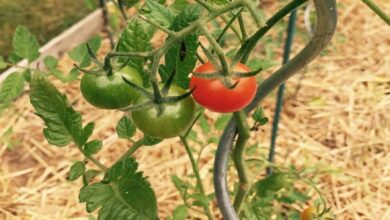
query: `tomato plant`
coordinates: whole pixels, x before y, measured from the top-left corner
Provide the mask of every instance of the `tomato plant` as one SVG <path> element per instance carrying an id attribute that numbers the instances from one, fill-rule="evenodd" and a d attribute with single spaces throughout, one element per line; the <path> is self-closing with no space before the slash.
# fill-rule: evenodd
<path id="1" fill-rule="evenodd" d="M 81 81 L 80 88 L 82 94 L 85 99 L 92 105 L 99 108 L 106 109 L 118 109 L 126 107 L 132 104 L 139 96 L 138 92 L 128 86 L 121 77 L 126 77 L 130 80 L 139 85 L 142 85 L 142 79 L 139 73 L 133 68 L 127 66 L 108 75 L 106 74 L 98 75 L 88 74 L 84 74 Z"/>
<path id="2" fill-rule="evenodd" d="M 131 117 L 135 123 L 136 127 L 144 133 L 153 137 L 163 139 L 178 136 L 182 134 L 187 131 L 192 122 L 194 118 L 195 110 L 195 103 L 191 97 L 184 98 L 185 99 L 175 103 L 170 104 L 166 104 L 162 107 L 164 108 L 163 113 L 159 116 L 157 109 L 152 107 L 151 108 L 134 111 L 131 113 Z M 182 89 L 176 86 L 171 86 L 169 91 L 169 95 L 173 95 L 178 96 L 185 94 L 185 90 Z M 145 101 L 145 98 L 141 98 L 136 102 L 140 103 Z"/>
<path id="3" fill-rule="evenodd" d="M 195 75 L 191 77 L 190 88 L 194 90 L 192 95 L 197 102 L 204 107 L 213 111 L 223 113 L 233 112 L 241 110 L 249 104 L 253 99 L 256 93 L 257 84 L 255 76 L 241 78 L 237 77 L 232 77 L 232 84 L 235 84 L 234 88 L 228 88 L 217 78 L 202 78 Z M 196 68 L 195 72 L 204 75 L 210 74 L 218 72 L 217 70 L 211 62 L 207 62 Z M 234 72 L 241 73 L 245 73 L 251 71 L 247 66 L 239 62 L 233 69 Z"/>
<path id="4" fill-rule="evenodd" d="M 91 41 L 72 50 L 70 57 L 77 62 L 70 78 L 63 77 L 57 67 L 57 61 L 53 58 L 46 59 L 45 64 L 53 76 L 61 76 L 64 82 L 78 77 L 78 70 L 85 72 L 81 80 L 80 90 L 85 99 L 96 108 L 119 109 L 132 116 L 120 119 L 116 127 L 119 138 L 128 139 L 133 145 L 111 167 L 107 167 L 94 157 L 103 146 L 102 140 L 90 140 L 94 129 L 93 121 L 83 126 L 81 114 L 75 111 L 66 99 L 44 75 L 37 71 L 14 75 L 1 90 L 12 90 L 6 100 L 11 100 L 23 90 L 24 80 L 30 81 L 30 100 L 37 113 L 45 122 L 43 133 L 48 143 L 61 147 L 73 143 L 84 157 L 71 166 L 69 176 L 72 181 L 82 177 L 84 185 L 80 190 L 79 199 L 90 213 L 99 208 L 99 219 L 158 219 L 157 200 L 151 185 L 138 169 L 138 163 L 132 154 L 142 147 L 156 144 L 164 139 L 179 136 L 190 161 L 194 175 L 188 175 L 197 183 L 191 184 L 175 176 L 171 178 L 185 203 L 173 211 L 172 219 L 186 219 L 188 211 L 194 207 L 201 207 L 208 219 L 216 219 L 211 201 L 215 198 L 224 219 L 237 220 L 239 215 L 249 219 L 271 219 L 274 200 L 282 203 L 307 202 L 307 198 L 290 187 L 293 181 L 302 180 L 301 173 L 291 168 L 288 172 L 272 173 L 253 184 L 249 179 L 244 153 L 252 132 L 258 130 L 249 128 L 247 115 L 258 106 L 261 100 L 300 69 L 314 59 L 330 41 L 336 26 L 335 0 L 313 0 L 317 13 L 317 28 L 311 42 L 293 59 L 267 78 L 258 87 L 255 76 L 258 71 L 252 71 L 246 64 L 249 56 L 262 37 L 280 20 L 306 2 L 306 0 L 295 0 L 289 3 L 263 25 L 257 8 L 251 0 L 219 1 L 198 0 L 190 2 L 179 0 L 169 5 L 152 0 L 138 1 L 127 1 L 113 0 L 127 23 L 112 49 L 101 62 L 96 56 L 99 40 Z M 205 147 L 216 142 L 215 137 L 209 137 L 206 144 L 197 138 L 192 126 L 198 124 L 205 136 L 212 135 L 208 121 L 201 111 L 195 117 L 195 103 L 191 96 L 203 107 L 220 113 L 235 112 L 223 119 L 225 127 L 218 143 L 213 171 L 215 192 L 207 195 L 199 170 L 200 149 L 198 157 L 194 156 L 190 141 Z M 20 28 L 14 40 L 21 42 L 15 44 L 16 55 L 26 59 L 30 62 L 39 57 L 39 46 L 27 29 Z M 238 177 L 236 187 L 228 187 L 226 182 L 229 154 Z M 164 44 L 154 49 L 151 42 L 158 29 L 167 35 Z M 232 57 L 225 53 L 224 36 L 228 35 L 237 46 Z M 253 33 L 247 33 L 244 11 L 256 22 L 257 28 Z M 263 125 L 269 120 L 258 110 L 253 116 L 258 126 Z M 141 15 L 128 18 L 127 9 L 135 5 Z M 140 140 L 133 140 L 137 129 L 145 134 Z M 200 35 L 206 38 L 210 46 L 206 47 L 199 40 Z M 279 194 L 288 190 L 289 197 L 280 198 Z M 197 61 L 204 63 L 195 69 Z M 87 160 L 92 162 L 95 168 L 91 168 Z M 234 193 L 233 205 L 229 200 Z M 212 64 L 221 64 L 217 68 Z M 119 71 L 116 66 L 122 67 Z"/>

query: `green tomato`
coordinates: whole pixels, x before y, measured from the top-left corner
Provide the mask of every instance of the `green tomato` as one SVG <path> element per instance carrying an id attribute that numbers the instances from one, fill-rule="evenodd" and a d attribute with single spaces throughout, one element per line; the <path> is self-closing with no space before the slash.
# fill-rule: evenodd
<path id="1" fill-rule="evenodd" d="M 178 136 L 182 134 L 188 130 L 193 121 L 195 113 L 195 103 L 190 96 L 182 100 L 172 104 L 165 104 L 163 113 L 159 117 L 156 108 L 153 107 L 146 109 L 134 111 L 131 114 L 132 119 L 138 129 L 142 131 L 143 133 L 156 138 L 164 139 L 173 137 Z M 176 86 L 172 85 L 169 91 L 169 96 L 177 96 L 182 95 L 186 93 L 186 91 Z M 147 101 L 147 99 L 141 96 L 137 102 L 137 103 L 141 103 Z"/>
<path id="2" fill-rule="evenodd" d="M 134 69 L 127 66 L 117 71 L 113 71 L 112 75 L 108 76 L 106 75 L 102 75 L 98 76 L 90 74 L 84 74 L 82 78 L 80 87 L 83 97 L 92 105 L 98 108 L 105 109 L 118 109 L 126 107 L 134 103 L 138 97 L 139 93 L 130 87 L 122 78 L 122 76 L 126 77 L 130 81 L 138 85 L 142 86 L 142 79 L 139 73 Z"/>

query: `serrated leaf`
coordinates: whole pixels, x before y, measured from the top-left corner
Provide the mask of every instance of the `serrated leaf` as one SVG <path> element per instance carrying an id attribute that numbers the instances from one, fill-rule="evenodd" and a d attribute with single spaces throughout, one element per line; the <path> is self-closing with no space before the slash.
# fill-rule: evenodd
<path id="1" fill-rule="evenodd" d="M 18 55 L 14 53 L 16 52 L 12 52 L 8 57 L 8 61 L 13 64 L 16 64 L 22 60 L 23 60 L 23 58 L 18 56 Z"/>
<path id="2" fill-rule="evenodd" d="M 207 207 L 209 205 L 209 201 L 208 198 L 201 193 L 195 193 L 190 195 L 189 194 L 188 198 L 192 198 L 196 200 L 192 203 L 194 206 Z"/>
<path id="3" fill-rule="evenodd" d="M 291 182 L 290 175 L 287 173 L 274 173 L 269 176 L 255 183 L 255 188 L 258 196 L 263 197 L 267 196 L 268 193 L 275 193 L 283 188 L 287 186 L 292 183 Z"/>
<path id="4" fill-rule="evenodd" d="M 23 74 L 24 81 L 26 82 L 30 82 L 31 81 L 31 77 L 32 73 L 31 70 L 27 69 L 25 70 L 24 70 L 22 74 Z"/>
<path id="5" fill-rule="evenodd" d="M 86 126 L 85 126 L 83 130 L 84 130 L 84 134 L 85 140 L 88 140 L 89 138 L 92 134 L 95 127 L 95 123 L 93 122 L 88 123 Z"/>
<path id="6" fill-rule="evenodd" d="M 128 7 L 132 7 L 141 1 L 139 0 L 120 0 L 122 3 L 123 4 Z"/>
<path id="7" fill-rule="evenodd" d="M 132 220 L 157 219 L 157 203 L 155 195 L 148 181 L 143 177 L 141 172 L 137 172 L 138 164 L 133 157 L 118 162 L 110 168 L 105 178 L 108 182 L 107 184 L 101 183 L 96 183 L 83 187 L 80 191 L 79 198 L 80 202 L 86 202 L 86 208 L 89 213 L 99 208 L 99 219 L 103 220 L 116 219 Z"/>
<path id="8" fill-rule="evenodd" d="M 128 22 L 127 26 L 123 30 L 121 34 L 116 47 L 116 51 L 121 52 L 141 52 L 150 51 L 151 49 L 150 41 L 153 35 L 147 31 L 147 26 L 138 19 L 134 18 Z M 129 61 L 128 65 L 136 69 L 141 75 L 145 86 L 149 83 L 149 74 L 145 73 L 144 68 L 145 63 L 145 59 L 141 58 L 137 58 L 131 57 L 133 58 L 119 59 L 122 63 Z"/>
<path id="9" fill-rule="evenodd" d="M 40 54 L 39 51 L 40 46 L 36 38 L 26 27 L 22 26 L 18 26 L 13 37 L 13 48 L 16 55 L 20 57 L 28 59 L 30 63 L 39 57 Z"/>
<path id="10" fill-rule="evenodd" d="M 193 32 L 187 36 L 180 42 L 171 47 L 168 51 L 165 56 L 165 65 L 161 65 L 159 71 L 164 83 L 175 70 L 175 74 L 176 72 L 174 83 L 182 88 L 187 89 L 189 85 L 189 79 L 188 75 L 192 72 L 196 64 L 197 59 L 196 55 L 198 46 L 198 38 L 199 36 L 197 32 Z M 170 28 L 170 30 L 179 31 L 190 25 L 190 24 L 198 19 L 200 15 L 201 9 L 200 5 L 195 5 L 191 7 L 188 7 L 179 14 L 178 14 Z"/>
<path id="11" fill-rule="evenodd" d="M 223 130 L 227 124 L 230 118 L 231 118 L 231 114 L 225 114 L 220 116 L 219 116 L 216 121 L 215 124 L 215 128 L 218 130 Z"/>
<path id="12" fill-rule="evenodd" d="M 78 62 L 80 67 L 88 67 L 91 63 L 91 59 L 88 53 L 88 51 L 87 47 L 85 43 L 82 44 L 74 48 L 69 52 L 68 53 L 71 58 L 75 61 Z M 101 45 L 102 39 L 100 36 L 97 36 L 92 38 L 86 43 L 88 43 L 94 53 L 97 53 Z"/>
<path id="13" fill-rule="evenodd" d="M 173 212 L 172 219 L 173 220 L 183 220 L 187 219 L 188 215 L 188 211 L 189 209 L 185 205 L 181 205 L 177 207 L 176 207 Z"/>
<path id="14" fill-rule="evenodd" d="M 172 183 L 173 183 L 183 199 L 187 199 L 184 197 L 187 195 L 187 191 L 191 186 L 190 184 L 186 182 L 181 179 L 176 175 L 172 175 L 171 178 Z"/>
<path id="15" fill-rule="evenodd" d="M 13 72 L 15 73 L 12 73 L 8 76 L 6 78 L 1 85 L 0 90 L 0 103 L 6 103 L 10 102 L 16 98 L 23 92 L 24 86 L 24 78 L 23 73 L 17 72 Z"/>
<path id="16" fill-rule="evenodd" d="M 164 140 L 156 138 L 146 135 L 144 135 L 144 139 L 143 144 L 146 146 L 152 146 L 157 144 L 163 141 Z"/>
<path id="17" fill-rule="evenodd" d="M 116 131 L 118 135 L 119 138 L 128 139 L 132 138 L 135 134 L 136 132 L 136 128 L 135 126 L 129 118 L 125 116 L 123 116 L 118 123 L 116 127 Z"/>
<path id="18" fill-rule="evenodd" d="M 0 56 L 0 70 L 4 69 L 8 66 L 6 62 L 5 61 L 3 56 Z"/>
<path id="19" fill-rule="evenodd" d="M 264 111 L 262 107 L 257 107 L 254 113 L 253 114 L 252 118 L 261 125 L 263 125 L 267 124 L 269 120 L 268 117 L 265 116 Z"/>
<path id="20" fill-rule="evenodd" d="M 170 7 L 176 12 L 180 12 L 186 8 L 189 4 L 187 0 L 175 0 L 175 1 Z"/>
<path id="21" fill-rule="evenodd" d="M 85 165 L 85 163 L 81 161 L 77 161 L 79 162 L 76 162 L 71 166 L 68 178 L 71 181 L 73 181 L 77 179 L 81 176 L 82 176 L 86 168 Z"/>
<path id="22" fill-rule="evenodd" d="M 169 8 L 161 4 L 157 1 L 153 0 L 146 0 L 145 6 L 143 7 L 142 11 L 145 16 L 149 19 L 163 26 L 168 27 L 170 26 L 175 18 L 173 11 Z"/>
<path id="23" fill-rule="evenodd" d="M 73 110 L 70 106 L 65 96 L 58 91 L 52 84 L 39 73 L 35 73 L 30 84 L 30 100 L 36 111 L 37 115 L 43 119 L 47 127 L 44 130 L 44 134 L 49 143 L 60 147 L 65 146 L 73 141 L 80 147 L 84 145 L 87 139 L 82 126 L 81 114 Z"/>
<path id="24" fill-rule="evenodd" d="M 89 185 L 90 181 L 100 173 L 99 171 L 91 169 L 92 170 L 86 170 L 88 171 L 84 172 L 83 176 L 83 180 L 84 186 L 85 186 Z"/>
<path id="25" fill-rule="evenodd" d="M 202 115 L 199 118 L 199 124 L 203 133 L 206 134 L 208 134 L 211 130 L 206 118 L 204 117 L 206 116 Z"/>
<path id="26" fill-rule="evenodd" d="M 45 57 L 43 62 L 44 62 L 45 65 L 49 70 L 57 67 L 58 63 L 58 59 L 53 56 L 49 56 Z"/>
<path id="27" fill-rule="evenodd" d="M 93 140 L 85 144 L 84 149 L 84 153 L 86 156 L 90 156 L 96 153 L 101 149 L 103 145 L 101 140 Z"/>

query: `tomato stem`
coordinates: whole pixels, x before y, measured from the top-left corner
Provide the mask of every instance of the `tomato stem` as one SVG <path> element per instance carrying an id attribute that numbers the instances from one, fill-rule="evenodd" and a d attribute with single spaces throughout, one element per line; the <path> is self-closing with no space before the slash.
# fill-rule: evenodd
<path id="1" fill-rule="evenodd" d="M 128 158 L 134 154 L 134 152 L 136 152 L 139 148 L 143 146 L 144 142 L 144 138 L 141 139 L 134 143 L 133 144 L 126 152 L 118 161 L 124 160 Z"/>
<path id="2" fill-rule="evenodd" d="M 364 3 L 371 9 L 384 21 L 389 25 L 390 25 L 390 18 L 384 11 L 380 9 L 381 8 L 377 6 L 379 5 L 377 5 L 371 0 L 362 0 L 363 4 Z"/>
<path id="3" fill-rule="evenodd" d="M 294 0 L 284 7 L 274 15 L 267 21 L 265 25 L 258 29 L 251 37 L 246 40 L 244 44 L 242 44 L 241 48 L 240 48 L 238 53 L 243 51 L 244 50 L 241 60 L 242 63 L 246 63 L 248 60 L 250 54 L 256 46 L 260 39 L 277 23 L 291 12 L 301 5 L 307 1 L 308 0 Z"/>
<path id="4" fill-rule="evenodd" d="M 201 177 L 200 176 L 199 170 L 198 163 L 196 162 L 190 147 L 187 140 L 184 136 L 180 136 L 180 139 L 183 144 L 188 155 L 192 166 L 193 171 L 195 175 L 197 183 L 197 187 L 200 193 L 206 198 L 207 198 L 207 194 L 205 192 Z M 204 210 L 206 215 L 207 215 L 208 219 L 213 220 L 214 218 L 210 209 L 209 205 L 203 205 Z"/>
<path id="5" fill-rule="evenodd" d="M 250 185 L 250 181 L 247 175 L 247 171 L 244 159 L 243 158 L 246 143 L 250 137 L 250 130 L 248 124 L 246 120 L 246 115 L 244 111 L 234 112 L 235 123 L 236 121 L 238 132 L 238 138 L 235 146 L 232 153 L 232 157 L 236 168 L 239 179 L 239 185 L 238 190 L 235 197 L 233 205 L 238 214 L 242 203 L 245 199 Z"/>

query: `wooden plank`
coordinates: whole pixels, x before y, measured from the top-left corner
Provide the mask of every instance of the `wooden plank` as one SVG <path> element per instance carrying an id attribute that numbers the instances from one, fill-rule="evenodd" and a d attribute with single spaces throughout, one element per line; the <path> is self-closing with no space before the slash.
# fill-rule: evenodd
<path id="1" fill-rule="evenodd" d="M 104 25 L 102 10 L 98 9 L 93 12 L 83 19 L 65 31 L 61 34 L 50 41 L 42 47 L 40 49 L 41 54 L 39 58 L 30 65 L 35 66 L 39 63 L 43 61 L 46 56 L 51 55 L 58 58 L 76 46 L 84 42 L 85 42 L 93 36 L 99 33 L 102 29 Z M 0 74 L 0 83 L 10 74 L 20 69 L 16 67 L 12 67 Z M 16 65 L 25 67 L 28 63 L 27 60 L 23 60 Z M 44 65 L 39 65 L 42 67 Z"/>

